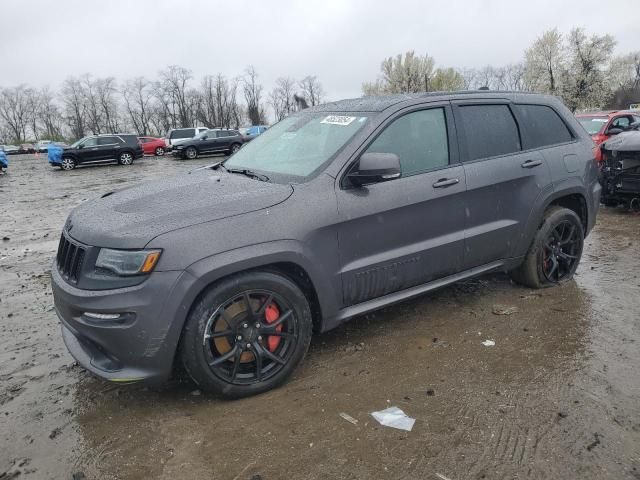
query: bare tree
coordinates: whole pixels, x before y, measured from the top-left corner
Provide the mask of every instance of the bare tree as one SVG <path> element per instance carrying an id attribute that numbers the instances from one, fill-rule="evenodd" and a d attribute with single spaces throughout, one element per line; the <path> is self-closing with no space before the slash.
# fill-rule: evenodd
<path id="1" fill-rule="evenodd" d="M 87 129 L 86 122 L 86 111 L 85 98 L 81 81 L 73 76 L 64 81 L 62 92 L 62 97 L 65 113 L 65 119 L 71 133 L 72 137 L 77 138 L 84 137 Z"/>
<path id="2" fill-rule="evenodd" d="M 230 81 L 223 75 L 219 73 L 215 76 L 208 75 L 203 78 L 200 89 L 201 101 L 200 107 L 198 111 L 198 120 L 208 127 L 222 126 L 226 128 L 237 127 L 240 122 L 239 109 L 237 101 L 237 80 Z"/>
<path id="3" fill-rule="evenodd" d="M 97 92 L 97 87 L 90 74 L 87 73 L 81 77 L 81 82 L 82 94 L 84 98 L 87 126 L 91 133 L 96 134 L 102 133 L 102 113 Z"/>
<path id="4" fill-rule="evenodd" d="M 288 77 L 281 77 L 276 80 L 276 84 L 269 97 L 273 108 L 276 122 L 281 120 L 296 111 L 297 104 L 294 98 L 295 90 L 295 81 Z"/>
<path id="5" fill-rule="evenodd" d="M 114 77 L 110 77 L 96 79 L 95 84 L 96 94 L 102 116 L 104 130 L 105 128 L 108 133 L 117 133 L 120 129 L 120 120 L 119 105 L 117 97 L 117 85 Z"/>
<path id="6" fill-rule="evenodd" d="M 192 78 L 192 74 L 190 70 L 176 65 L 172 65 L 160 72 L 160 86 L 163 91 L 162 97 L 166 100 L 175 122 L 180 127 L 188 127 L 193 126 L 193 117 L 187 96 L 188 83 Z"/>
<path id="7" fill-rule="evenodd" d="M 318 105 L 322 102 L 324 96 L 324 92 L 323 88 L 321 84 L 315 75 L 314 76 L 308 75 L 302 79 L 299 83 L 299 87 L 302 91 L 302 96 L 306 101 L 309 106 L 313 106 Z"/>
<path id="8" fill-rule="evenodd" d="M 56 101 L 55 95 L 47 86 L 46 88 L 41 89 L 38 95 L 38 114 L 40 125 L 40 129 L 45 138 L 52 139 L 61 139 L 63 134 L 62 121 L 62 115 L 59 107 Z"/>
<path id="9" fill-rule="evenodd" d="M 138 134 L 143 135 L 147 135 L 151 133 L 151 126 L 150 124 L 152 93 L 149 82 L 143 77 L 137 77 L 126 82 L 122 92 L 125 108 L 128 114 L 131 124 Z M 156 130 L 157 135 L 162 132 Z"/>
<path id="10" fill-rule="evenodd" d="M 258 74 L 253 66 L 250 66 L 245 70 L 245 74 L 243 78 L 243 88 L 247 111 L 247 117 L 252 125 L 258 125 L 266 123 L 266 116 L 264 107 L 261 100 L 263 87 L 258 82 Z"/>
<path id="11" fill-rule="evenodd" d="M 16 87 L 3 89 L 0 93 L 0 116 L 13 139 L 17 142 L 25 141 L 29 124 L 29 99 L 33 91 L 23 84 Z"/>

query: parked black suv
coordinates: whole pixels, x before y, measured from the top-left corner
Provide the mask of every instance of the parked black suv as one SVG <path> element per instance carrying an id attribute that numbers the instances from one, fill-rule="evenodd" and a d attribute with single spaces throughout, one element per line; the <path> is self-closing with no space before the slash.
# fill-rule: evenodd
<path id="1" fill-rule="evenodd" d="M 80 165 L 95 164 L 109 162 L 117 162 L 123 165 L 131 165 L 135 159 L 143 157 L 143 150 L 136 135 L 132 134 L 102 134 L 84 137 L 63 150 L 61 158 L 57 161 L 49 163 L 58 166 L 64 170 L 71 170 Z"/>
<path id="2" fill-rule="evenodd" d="M 243 136 L 237 130 L 221 129 L 212 129 L 201 133 L 193 138 L 174 143 L 173 148 L 173 155 L 181 158 L 194 159 L 201 155 L 206 154 L 221 153 L 232 154 L 241 148 L 245 141 Z"/>
<path id="3" fill-rule="evenodd" d="M 447 94 L 422 94 L 348 100 L 309 108 L 277 123 L 226 160 L 185 174 L 110 193 L 76 207 L 67 220 L 51 275 L 56 310 L 62 322 L 63 339 L 73 356 L 87 369 L 111 381 L 163 381 L 172 370 L 174 359 L 180 361 L 200 387 L 232 398 L 262 392 L 281 384 L 305 356 L 313 331 L 324 332 L 353 317 L 495 269 L 510 272 L 516 281 L 531 288 L 549 287 L 571 279 L 580 261 L 584 239 L 595 223 L 601 191 L 591 138 L 560 100 L 542 95 L 496 92 L 463 92 Z"/>

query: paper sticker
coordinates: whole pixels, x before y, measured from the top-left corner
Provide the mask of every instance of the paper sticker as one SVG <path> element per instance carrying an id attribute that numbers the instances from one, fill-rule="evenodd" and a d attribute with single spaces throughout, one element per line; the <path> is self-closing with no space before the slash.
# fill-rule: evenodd
<path id="1" fill-rule="evenodd" d="M 346 126 L 353 122 L 357 117 L 346 116 L 332 115 L 324 118 L 320 123 L 337 125 Z"/>

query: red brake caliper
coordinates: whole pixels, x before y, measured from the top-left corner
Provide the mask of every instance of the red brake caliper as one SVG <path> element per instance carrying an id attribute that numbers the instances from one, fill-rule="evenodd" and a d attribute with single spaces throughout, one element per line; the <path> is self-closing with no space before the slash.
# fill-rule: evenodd
<path id="1" fill-rule="evenodd" d="M 280 312 L 276 304 L 270 303 L 265 309 L 265 317 L 266 323 L 270 324 L 276 322 L 280 316 Z M 268 348 L 271 352 L 275 351 L 279 344 L 281 339 L 280 337 L 273 336 L 269 336 L 267 340 L 267 344 Z M 282 331 L 282 323 L 275 328 L 278 332 Z"/>

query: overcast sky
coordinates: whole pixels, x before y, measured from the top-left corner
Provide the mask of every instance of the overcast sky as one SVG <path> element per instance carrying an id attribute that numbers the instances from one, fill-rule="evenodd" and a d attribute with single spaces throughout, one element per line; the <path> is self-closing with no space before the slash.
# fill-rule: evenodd
<path id="1" fill-rule="evenodd" d="M 614 2 L 599 0 L 448 0 L 444 1 L 398 0 L 214 1 L 174 0 L 81 0 L 0 0 L 0 86 L 12 86 L 20 83 L 57 88 L 67 76 L 88 73 L 98 76 L 114 76 L 119 79 L 142 75 L 155 79 L 157 71 L 172 63 L 191 69 L 196 77 L 221 72 L 230 77 L 240 74 L 248 64 L 254 64 L 267 91 L 279 75 L 300 78 L 308 74 L 317 75 L 330 99 L 360 96 L 362 82 L 376 78 L 382 58 L 409 50 L 432 55 L 439 66 L 480 67 L 489 64 L 497 65 L 521 61 L 524 51 L 543 31 L 557 26 L 564 33 L 576 25 L 593 32 L 614 34 L 618 42 L 617 54 L 640 49 L 640 0 L 618 0 Z"/>

